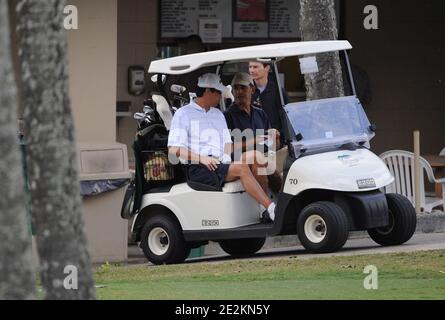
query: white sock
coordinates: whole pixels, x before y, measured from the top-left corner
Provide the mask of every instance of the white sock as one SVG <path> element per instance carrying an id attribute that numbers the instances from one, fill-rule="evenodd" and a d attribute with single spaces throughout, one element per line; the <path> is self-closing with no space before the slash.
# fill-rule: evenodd
<path id="1" fill-rule="evenodd" d="M 275 203 L 272 202 L 267 209 L 268 213 L 269 211 L 269 215 L 272 221 L 273 219 L 274 221 L 275 215 L 275 207 L 276 207 Z"/>

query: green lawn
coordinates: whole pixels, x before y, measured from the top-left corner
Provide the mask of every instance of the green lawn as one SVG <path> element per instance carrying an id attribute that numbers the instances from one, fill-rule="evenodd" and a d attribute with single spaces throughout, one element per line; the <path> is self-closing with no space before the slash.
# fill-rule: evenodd
<path id="1" fill-rule="evenodd" d="M 294 257 L 284 259 L 254 260 L 249 259 L 214 263 L 196 263 L 168 266 L 122 266 L 104 265 L 95 270 L 96 284 L 106 286 L 97 290 L 97 298 L 102 299 L 184 299 L 188 300 L 213 299 L 238 299 L 242 300 L 257 299 L 425 299 L 445 299 L 445 250 L 410 253 L 387 254 L 305 259 Z M 378 290 L 364 290 L 363 283 L 366 276 L 363 272 L 366 265 L 375 265 L 378 269 Z"/>

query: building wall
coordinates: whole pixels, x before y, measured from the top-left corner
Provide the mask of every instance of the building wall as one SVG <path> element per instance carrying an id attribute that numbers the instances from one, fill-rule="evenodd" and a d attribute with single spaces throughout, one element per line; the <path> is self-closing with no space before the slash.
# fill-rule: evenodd
<path id="1" fill-rule="evenodd" d="M 94 141 L 103 142 L 116 142 L 116 113 L 115 109 L 117 60 L 117 0 L 71 0 L 67 3 L 78 7 L 79 29 L 68 31 L 70 79 L 70 92 L 73 114 L 76 126 L 76 138 L 78 142 Z"/>
<path id="2" fill-rule="evenodd" d="M 443 26 L 441 5 L 442 1 L 427 1 L 421 2 L 394 0 L 389 1 L 375 0 L 371 3 L 378 8 L 379 20 L 379 29 L 368 31 L 363 28 L 363 8 L 371 2 L 362 0 L 345 0 L 344 22 L 344 37 L 349 40 L 354 48 L 351 53 L 351 61 L 366 71 L 370 79 L 371 102 L 364 107 L 371 121 L 377 124 L 377 134 L 372 143 L 374 150 L 379 153 L 391 149 L 413 150 L 412 132 L 417 129 L 421 132 L 421 153 L 426 154 L 432 153 L 437 154 L 445 145 L 445 127 L 443 123 L 445 116 L 445 63 L 444 59 L 445 39 L 442 34 Z"/>
<path id="3" fill-rule="evenodd" d="M 149 64 L 157 55 L 157 48 L 156 44 L 157 38 L 158 11 L 157 4 L 157 0 L 118 0 L 118 27 L 117 84 L 117 101 L 127 101 L 131 102 L 130 113 L 141 112 L 143 107 L 143 101 L 147 96 L 147 92 L 140 96 L 133 96 L 128 93 L 128 67 L 134 65 L 140 65 L 147 69 Z M 117 119 L 117 141 L 127 144 L 129 152 L 129 157 L 130 163 L 133 161 L 134 157 L 131 147 L 134 139 L 136 128 L 136 123 L 132 117 L 123 117 Z"/>

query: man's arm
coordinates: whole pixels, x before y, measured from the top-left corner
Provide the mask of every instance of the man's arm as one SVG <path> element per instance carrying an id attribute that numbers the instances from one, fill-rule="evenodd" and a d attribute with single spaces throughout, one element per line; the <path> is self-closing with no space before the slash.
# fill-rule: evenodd
<path id="1" fill-rule="evenodd" d="M 234 152 L 238 151 L 242 150 L 240 151 L 244 152 L 249 149 L 252 149 L 256 142 L 256 138 L 252 138 L 246 141 L 235 141 L 233 144 L 233 150 Z"/>
<path id="2" fill-rule="evenodd" d="M 169 154 L 177 158 L 178 158 L 184 162 L 189 162 L 197 164 L 199 163 L 204 165 L 211 171 L 216 170 L 217 166 L 220 162 L 219 160 L 212 157 L 203 156 L 193 152 L 187 148 L 183 147 L 172 146 L 168 148 Z"/>
<path id="3" fill-rule="evenodd" d="M 279 131 L 273 128 L 272 128 L 268 130 L 268 136 L 271 137 L 275 137 L 275 145 L 274 147 L 276 150 L 281 149 L 281 135 Z"/>

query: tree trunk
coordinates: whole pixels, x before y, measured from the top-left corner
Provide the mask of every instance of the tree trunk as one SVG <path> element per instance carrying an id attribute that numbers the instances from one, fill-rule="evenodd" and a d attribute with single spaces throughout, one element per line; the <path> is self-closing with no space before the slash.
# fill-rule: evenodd
<path id="1" fill-rule="evenodd" d="M 35 294 L 35 282 L 32 264 L 31 235 L 28 226 L 29 222 L 26 217 L 24 183 L 21 158 L 18 145 L 17 110 L 16 91 L 11 58 L 9 25 L 7 1 L 0 1 L 0 156 L 0 189 L 2 193 L 0 197 L 0 300 L 9 299 L 33 299 Z"/>
<path id="2" fill-rule="evenodd" d="M 27 149 L 28 175 L 30 186 L 30 205 L 40 261 L 41 278 L 47 299 L 94 299 L 95 293 L 81 207 L 80 191 L 75 144 L 73 119 L 70 108 L 67 53 L 67 38 L 63 23 L 63 11 L 65 2 L 61 0 L 19 0 L 17 6 L 18 19 L 17 24 L 20 54 L 25 127 L 27 134 Z"/>
<path id="3" fill-rule="evenodd" d="M 303 41 L 331 40 L 336 40 L 338 36 L 334 4 L 334 0 L 300 0 L 300 29 Z M 333 52 L 329 53 L 317 54 L 317 60 L 319 68 L 319 73 L 305 74 L 305 81 L 307 93 L 307 99 L 312 100 L 342 96 L 344 95 L 344 91 L 341 66 L 338 52 Z"/>

